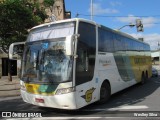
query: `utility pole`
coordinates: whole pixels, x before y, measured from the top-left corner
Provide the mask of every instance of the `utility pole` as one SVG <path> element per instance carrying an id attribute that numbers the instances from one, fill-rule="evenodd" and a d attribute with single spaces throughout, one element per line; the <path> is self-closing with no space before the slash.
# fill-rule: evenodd
<path id="1" fill-rule="evenodd" d="M 91 20 L 93 20 L 93 0 L 91 0 Z"/>
<path id="2" fill-rule="evenodd" d="M 158 40 L 158 44 L 159 56 L 159 71 L 160 69 L 160 42 Z"/>

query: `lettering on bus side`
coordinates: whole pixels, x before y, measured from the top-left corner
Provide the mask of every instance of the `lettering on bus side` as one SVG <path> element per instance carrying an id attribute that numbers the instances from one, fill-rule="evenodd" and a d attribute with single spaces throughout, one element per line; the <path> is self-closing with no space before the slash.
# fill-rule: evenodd
<path id="1" fill-rule="evenodd" d="M 111 64 L 111 60 L 99 60 L 99 63 L 103 65 L 101 66 L 106 66 Z"/>
<path id="2" fill-rule="evenodd" d="M 87 103 L 91 101 L 92 100 L 92 96 L 94 91 L 96 88 L 92 88 L 88 90 L 84 93 L 86 94 L 80 97 L 84 98 Z"/>
<path id="3" fill-rule="evenodd" d="M 134 58 L 134 63 L 137 64 L 145 64 L 146 62 L 146 58 Z"/>

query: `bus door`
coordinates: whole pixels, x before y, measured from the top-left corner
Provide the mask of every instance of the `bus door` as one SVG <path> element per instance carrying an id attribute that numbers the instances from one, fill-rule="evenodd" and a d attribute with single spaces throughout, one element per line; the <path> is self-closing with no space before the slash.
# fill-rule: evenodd
<path id="1" fill-rule="evenodd" d="M 76 66 L 76 99 L 77 107 L 81 107 L 93 101 L 96 101 L 93 99 L 96 99 L 96 94 L 95 92 L 96 86 L 94 79 L 95 79 L 94 72 L 95 56 L 93 59 L 91 55 L 90 56 L 88 50 L 84 48 L 80 48 L 79 50 L 78 48 L 78 56 Z"/>
<path id="2" fill-rule="evenodd" d="M 76 98 L 77 108 L 82 107 L 94 101 L 95 100 L 96 90 L 96 85 L 99 83 L 95 84 L 95 75 L 94 73 L 95 69 L 96 43 L 96 26 L 88 23 L 82 22 L 80 22 L 79 25 L 78 30 L 78 34 L 80 34 L 80 37 L 78 38 L 77 49 L 77 54 L 78 56 L 76 60 L 76 72 L 75 76 L 76 94 Z"/>

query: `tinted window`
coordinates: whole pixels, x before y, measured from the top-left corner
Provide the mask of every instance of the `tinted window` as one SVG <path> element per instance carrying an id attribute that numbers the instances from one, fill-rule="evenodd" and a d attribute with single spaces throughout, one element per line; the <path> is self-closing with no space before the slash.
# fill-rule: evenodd
<path id="1" fill-rule="evenodd" d="M 113 40 L 113 33 L 110 31 L 106 30 L 102 28 L 99 28 L 98 31 L 98 35 L 99 41 L 98 39 L 99 43 L 98 41 L 98 48 L 99 46 L 98 50 L 102 52 L 113 52 L 114 51 Z"/>
<path id="2" fill-rule="evenodd" d="M 126 50 L 126 48 L 125 37 L 119 35 L 115 35 L 114 43 L 115 51 L 122 51 Z"/>
<path id="3" fill-rule="evenodd" d="M 78 40 L 77 51 L 78 59 L 77 57 L 76 72 L 76 85 L 78 85 L 89 81 L 92 80 L 94 73 L 95 61 L 96 45 L 96 27 L 93 25 L 88 23 L 80 22 L 79 24 L 79 28 L 78 32 L 80 35 L 79 39 Z"/>

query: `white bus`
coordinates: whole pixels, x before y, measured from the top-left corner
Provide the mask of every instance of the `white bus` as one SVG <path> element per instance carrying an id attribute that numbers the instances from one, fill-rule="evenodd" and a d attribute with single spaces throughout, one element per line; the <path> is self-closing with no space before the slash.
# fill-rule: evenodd
<path id="1" fill-rule="evenodd" d="M 151 77 L 151 62 L 150 47 L 148 44 L 138 40 L 128 35 L 103 26 L 92 21 L 76 18 L 75 19 L 71 19 L 54 22 L 49 23 L 37 26 L 31 29 L 31 30 L 25 43 L 14 43 L 10 45 L 9 55 L 10 59 L 15 59 L 14 55 L 17 51 L 16 47 L 23 44 L 24 46 L 22 61 L 22 71 L 20 80 L 21 90 L 21 95 L 24 101 L 28 103 L 40 106 L 57 108 L 62 109 L 78 109 L 94 102 L 98 101 L 101 103 L 105 103 L 110 97 L 114 93 L 138 83 L 145 83 L 147 79 Z"/>

